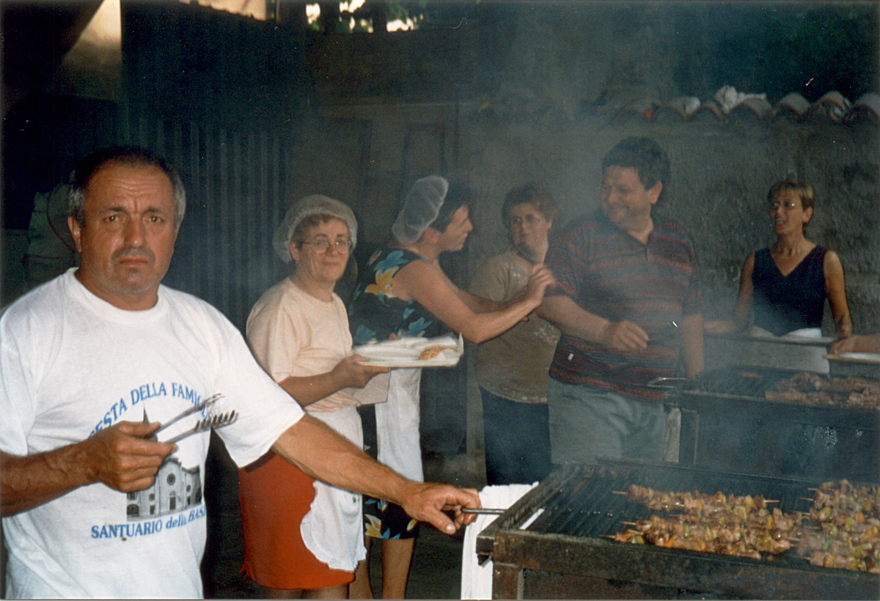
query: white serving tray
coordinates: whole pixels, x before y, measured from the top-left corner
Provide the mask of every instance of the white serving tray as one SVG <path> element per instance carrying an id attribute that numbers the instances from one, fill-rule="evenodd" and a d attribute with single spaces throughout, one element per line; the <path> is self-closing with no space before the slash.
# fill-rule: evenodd
<path id="1" fill-rule="evenodd" d="M 414 368 L 451 367 L 458 363 L 463 353 L 463 340 L 460 334 L 457 339 L 452 334 L 433 338 L 404 338 L 379 342 L 375 342 L 353 348 L 353 352 L 365 358 L 364 365 L 378 366 L 392 368 Z M 419 356 L 426 347 L 441 345 L 450 348 L 445 348 L 435 357 L 425 360 L 418 360 Z"/>

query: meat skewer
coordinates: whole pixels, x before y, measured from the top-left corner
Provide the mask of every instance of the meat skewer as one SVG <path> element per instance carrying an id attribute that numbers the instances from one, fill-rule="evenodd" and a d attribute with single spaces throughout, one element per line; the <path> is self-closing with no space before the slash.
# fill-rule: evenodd
<path id="1" fill-rule="evenodd" d="M 737 524 L 722 525 L 718 523 L 696 522 L 674 519 L 681 516 L 660 517 L 655 515 L 650 520 L 643 520 L 633 523 L 633 527 L 610 537 L 619 542 L 626 542 L 638 544 L 650 544 L 661 547 L 689 550 L 760 559 L 763 554 L 780 554 L 792 548 L 792 541 L 783 537 L 775 537 L 770 531 L 758 528 L 742 528 Z"/>
<path id="2" fill-rule="evenodd" d="M 627 497 L 628 501 L 641 503 L 655 511 L 677 512 L 666 516 L 652 515 L 650 519 L 622 523 L 628 529 L 606 537 L 618 542 L 633 544 L 649 544 L 662 547 L 756 558 L 784 553 L 790 550 L 816 566 L 880 573 L 880 488 L 873 486 L 854 486 L 845 480 L 823 484 L 813 491 L 812 505 L 809 512 L 785 513 L 778 508 L 768 509 L 767 504 L 776 502 L 763 499 L 762 495 L 737 497 L 720 492 L 710 496 L 696 492 L 663 492 L 632 484 L 626 492 L 612 491 Z"/>
<path id="3" fill-rule="evenodd" d="M 866 378 L 826 376 L 808 372 L 801 372 L 791 377 L 776 382 L 773 387 L 765 392 L 765 396 L 768 400 L 799 403 L 815 405 L 843 406 L 879 410 L 880 406 L 880 383 Z"/>
<path id="4" fill-rule="evenodd" d="M 767 504 L 777 502 L 764 499 L 762 495 L 752 496 L 748 495 L 741 497 L 718 492 L 713 495 L 696 492 L 671 492 L 655 491 L 651 488 L 632 484 L 626 492 L 612 491 L 616 494 L 625 495 L 628 501 L 640 503 L 653 510 L 694 510 L 703 512 L 728 511 L 735 507 L 743 507 L 747 513 L 759 509 L 765 509 Z"/>

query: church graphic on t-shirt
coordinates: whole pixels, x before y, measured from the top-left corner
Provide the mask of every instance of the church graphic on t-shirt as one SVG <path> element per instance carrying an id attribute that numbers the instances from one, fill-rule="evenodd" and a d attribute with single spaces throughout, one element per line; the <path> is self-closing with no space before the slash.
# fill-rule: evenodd
<path id="1" fill-rule="evenodd" d="M 126 512 L 128 521 L 147 519 L 180 512 L 201 503 L 203 494 L 199 467 L 184 468 L 178 459 L 170 456 L 159 468 L 153 486 L 140 491 L 127 493 L 127 501 Z M 146 409 L 144 409 L 143 423 L 149 422 Z"/>
<path id="2" fill-rule="evenodd" d="M 199 467 L 184 468 L 176 458 L 169 458 L 159 469 L 153 485 L 147 489 L 127 494 L 127 517 L 129 521 L 154 518 L 183 511 L 201 503 L 203 494 Z"/>

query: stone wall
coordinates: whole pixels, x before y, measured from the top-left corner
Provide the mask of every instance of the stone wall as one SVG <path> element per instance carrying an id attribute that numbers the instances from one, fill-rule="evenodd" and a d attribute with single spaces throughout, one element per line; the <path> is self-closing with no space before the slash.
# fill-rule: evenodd
<path id="1" fill-rule="evenodd" d="M 672 177 L 665 202 L 657 211 L 681 222 L 692 235 L 703 271 L 707 317 L 726 315 L 734 300 L 740 264 L 748 253 L 774 240 L 765 210 L 766 191 L 772 183 L 790 174 L 813 184 L 817 197 L 816 215 L 808 231 L 813 241 L 838 250 L 847 270 L 853 316 L 858 328 L 880 329 L 880 230 L 880 192 L 878 188 L 877 133 L 873 128 L 848 128 L 830 124 L 766 123 L 730 123 L 720 127 L 686 123 L 658 125 L 636 123 L 615 127 L 598 120 L 584 120 L 565 133 L 498 136 L 474 134 L 471 171 L 486 200 L 502 198 L 505 184 L 511 187 L 517 180 L 534 179 L 545 182 L 568 217 L 598 205 L 599 164 L 604 153 L 620 139 L 628 135 L 647 135 L 657 140 L 669 154 L 672 164 Z M 491 225 L 495 240 L 501 236 L 497 215 L 480 215 L 481 223 Z M 486 245 L 488 236 L 475 244 L 475 262 L 497 245 Z"/>
<path id="2" fill-rule="evenodd" d="M 529 120 L 488 113 L 485 104 L 388 106 L 378 105 L 323 108 L 321 114 L 363 123 L 362 129 L 372 131 L 362 174 L 363 189 L 357 200 L 352 199 L 362 217 L 361 244 L 381 244 L 387 239 L 401 195 L 414 180 L 446 164 L 445 172 L 462 178 L 474 189 L 475 201 L 472 212 L 475 227 L 465 251 L 445 258 L 444 268 L 460 286 L 468 286 L 470 276 L 483 261 L 504 248 L 507 242 L 499 210 L 506 191 L 531 180 L 543 184 L 560 204 L 562 222 L 598 206 L 601 158 L 616 142 L 629 135 L 647 135 L 657 140 L 669 154 L 673 168 L 667 197 L 657 211 L 683 223 L 693 238 L 702 271 L 706 318 L 726 317 L 735 301 L 740 267 L 747 254 L 774 241 L 764 202 L 769 185 L 790 174 L 810 182 L 817 192 L 816 214 L 808 230 L 811 240 L 839 251 L 846 271 L 848 298 L 856 332 L 880 331 L 880 168 L 877 151 L 880 128 L 870 123 L 844 125 L 823 119 L 792 121 L 783 117 L 763 121 L 747 113 L 716 119 L 646 121 L 640 117 L 619 119 L 611 112 L 572 119 L 546 112 Z M 482 426 L 479 396 L 474 377 L 473 352 L 468 352 L 467 406 L 459 396 L 432 392 L 423 398 L 423 411 L 441 412 L 441 418 L 423 416 L 423 427 L 449 433 L 466 418 L 468 452 L 481 457 Z M 330 153 L 322 158 L 321 169 L 333 173 L 354 157 Z M 707 366 L 718 367 L 724 360 L 724 345 L 707 345 Z M 826 315 L 825 334 L 834 335 Z M 321 177 L 311 174 L 311 183 L 319 186 Z"/>
<path id="3" fill-rule="evenodd" d="M 813 20 L 850 18 L 877 34 L 880 8 L 868 4 L 818 15 L 798 6 L 756 2 L 747 4 L 620 2 L 506 2 L 474 4 L 472 13 L 422 32 L 340 38 L 306 46 L 316 112 L 323 117 L 355 119 L 371 132 L 362 190 L 353 201 L 365 216 L 364 239 L 380 242 L 387 234 L 398 200 L 412 180 L 434 170 L 461 175 L 476 190 L 475 225 L 466 263 L 468 273 L 506 243 L 498 212 L 505 191 L 529 179 L 545 184 L 569 218 L 597 205 L 600 161 L 606 151 L 627 134 L 653 136 L 671 155 L 673 176 L 664 213 L 682 222 L 692 233 L 703 271 L 707 318 L 728 314 L 735 299 L 740 266 L 748 253 L 774 240 L 763 205 L 767 189 L 776 181 L 790 174 L 813 184 L 817 197 L 816 213 L 808 233 L 814 241 L 839 251 L 847 273 L 847 290 L 856 331 L 880 330 L 880 177 L 877 121 L 844 124 L 816 115 L 800 121 L 781 115 L 761 120 L 747 110 L 716 117 L 703 111 L 689 121 L 662 109 L 651 120 L 622 110 L 640 101 L 658 108 L 685 94 L 708 101 L 722 84 L 734 85 L 742 92 L 763 93 L 772 106 L 789 92 L 800 92 L 814 102 L 835 80 L 815 79 L 810 87 L 793 87 L 784 40 L 798 39 Z M 877 53 L 865 53 L 859 91 L 877 91 Z M 329 165 L 347 162 L 345 157 L 329 156 Z M 822 42 L 832 47 L 837 41 L 830 32 Z M 840 91 L 855 102 L 854 88 Z M 828 61 L 844 59 L 836 53 Z"/>
<path id="4" fill-rule="evenodd" d="M 816 211 L 807 233 L 812 240 L 839 252 L 846 271 L 848 296 L 856 331 L 880 330 L 880 168 L 877 151 L 880 128 L 868 123 L 846 125 L 823 119 L 793 121 L 782 117 L 762 120 L 747 114 L 711 120 L 649 122 L 641 118 L 616 119 L 614 114 L 588 116 L 568 122 L 524 122 L 486 117 L 475 104 L 455 108 L 441 105 L 407 108 L 374 106 L 337 109 L 332 112 L 374 124 L 361 209 L 367 218 L 362 239 L 382 243 L 390 230 L 397 204 L 406 185 L 438 164 L 436 144 L 408 153 L 406 160 L 413 164 L 422 155 L 423 167 L 403 170 L 400 149 L 413 122 L 431 123 L 445 140 L 448 169 L 473 187 L 476 199 L 473 218 L 476 228 L 468 245 L 467 273 L 506 245 L 499 209 L 506 191 L 529 180 L 543 184 L 559 203 L 564 221 L 598 206 L 601 157 L 619 140 L 630 135 L 645 135 L 656 139 L 670 155 L 673 178 L 657 211 L 682 223 L 693 237 L 701 265 L 707 318 L 724 317 L 732 308 L 738 285 L 739 269 L 747 254 L 774 241 L 765 210 L 766 193 L 772 183 L 789 175 L 812 183 L 816 192 Z"/>

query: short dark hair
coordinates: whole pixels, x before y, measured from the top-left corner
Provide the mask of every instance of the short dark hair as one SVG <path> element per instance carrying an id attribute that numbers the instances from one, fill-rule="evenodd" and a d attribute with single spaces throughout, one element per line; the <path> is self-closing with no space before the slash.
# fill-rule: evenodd
<path id="1" fill-rule="evenodd" d="M 439 208 L 437 218 L 428 226 L 441 233 L 445 232 L 451 221 L 453 215 L 461 206 L 470 207 L 471 201 L 471 193 L 469 188 L 463 184 L 459 183 L 450 183 L 442 204 Z"/>
<path id="2" fill-rule="evenodd" d="M 162 170 L 170 180 L 174 191 L 175 225 L 179 226 L 185 214 L 186 202 L 185 188 L 178 173 L 168 161 L 150 149 L 128 145 L 117 145 L 101 149 L 83 158 L 77 165 L 71 177 L 68 207 L 68 215 L 74 217 L 80 226 L 84 226 L 84 214 L 83 209 L 89 183 L 97 171 L 111 163 L 129 166 L 153 166 Z"/>
<path id="3" fill-rule="evenodd" d="M 523 204 L 529 204 L 535 208 L 548 221 L 552 221 L 557 217 L 558 209 L 552 197 L 539 184 L 529 183 L 516 187 L 508 192 L 503 202 L 501 211 L 503 223 L 507 226 L 510 211 L 513 207 Z"/>
<path id="4" fill-rule="evenodd" d="M 660 199 L 664 197 L 670 173 L 670 163 L 668 157 L 661 147 L 652 138 L 632 136 L 622 140 L 605 155 L 602 162 L 602 168 L 603 174 L 607 167 L 614 166 L 635 169 L 641 183 L 646 189 L 650 189 L 658 182 L 662 184 Z"/>

